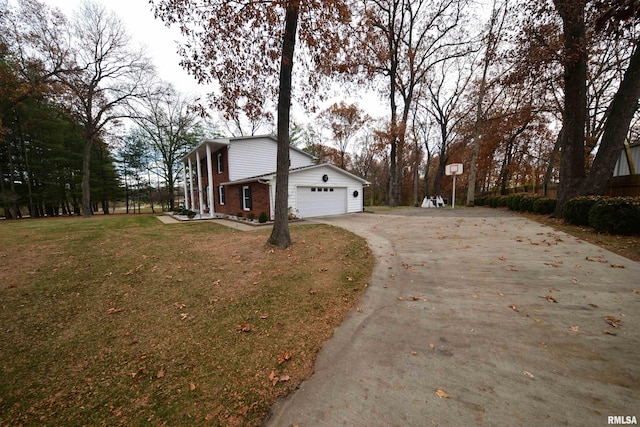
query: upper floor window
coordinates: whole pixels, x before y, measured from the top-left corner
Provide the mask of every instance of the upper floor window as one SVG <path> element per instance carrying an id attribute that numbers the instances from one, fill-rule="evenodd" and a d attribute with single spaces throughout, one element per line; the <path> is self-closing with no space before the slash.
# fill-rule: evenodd
<path id="1" fill-rule="evenodd" d="M 222 153 L 218 153 L 217 156 L 217 173 L 221 173 L 224 172 L 224 166 L 223 157 Z"/>

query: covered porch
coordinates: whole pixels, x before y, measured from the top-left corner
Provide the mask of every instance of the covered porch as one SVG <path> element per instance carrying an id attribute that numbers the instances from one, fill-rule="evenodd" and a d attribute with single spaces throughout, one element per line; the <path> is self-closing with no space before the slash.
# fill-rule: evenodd
<path id="1" fill-rule="evenodd" d="M 184 201 L 184 207 L 199 214 L 200 217 L 208 216 L 215 217 L 214 167 L 220 168 L 224 166 L 215 164 L 213 154 L 227 148 L 230 143 L 225 140 L 205 140 L 187 154 L 181 159 L 184 179 L 183 183 Z"/>

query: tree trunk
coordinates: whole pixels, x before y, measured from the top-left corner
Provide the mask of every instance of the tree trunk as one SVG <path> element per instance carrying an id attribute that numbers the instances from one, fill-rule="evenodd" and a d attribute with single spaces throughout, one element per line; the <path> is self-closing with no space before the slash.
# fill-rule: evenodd
<path id="1" fill-rule="evenodd" d="M 87 218 L 91 217 L 92 213 L 92 209 L 90 197 L 90 161 L 92 141 L 90 138 L 84 145 L 82 161 L 82 213 L 83 217 Z"/>
<path id="2" fill-rule="evenodd" d="M 586 178 L 580 188 L 580 195 L 604 195 L 608 179 L 612 176 L 615 165 L 621 151 L 624 147 L 624 143 L 628 133 L 631 121 L 636 113 L 640 96 L 640 42 L 637 42 L 634 53 L 631 57 L 629 64 L 619 88 L 612 101 L 609 115 L 606 121 L 601 142 L 596 157 Z"/>
<path id="3" fill-rule="evenodd" d="M 554 215 L 559 217 L 562 213 L 564 205 L 568 200 L 578 195 L 580 186 L 585 176 L 585 126 L 587 114 L 586 80 L 587 76 L 586 30 L 585 21 L 585 0 L 554 0 L 554 4 L 563 21 L 565 55 L 564 74 L 564 92 L 563 131 L 560 147 L 561 154 L 560 163 L 560 180 L 558 188 L 557 206 Z"/>
<path id="4" fill-rule="evenodd" d="M 288 203 L 289 159 L 290 142 L 289 129 L 292 83 L 292 74 L 296 34 L 299 12 L 300 0 L 290 0 L 287 5 L 285 19 L 285 26 L 283 40 L 279 86 L 279 94 L 277 112 L 277 131 L 278 135 L 276 185 L 274 226 L 268 242 L 280 248 L 287 248 L 291 242 L 288 224 Z"/>
<path id="5" fill-rule="evenodd" d="M 556 160 L 558 154 L 563 133 L 563 127 L 559 132 L 553 149 L 550 156 L 548 165 L 545 173 L 543 185 L 543 195 L 546 196 L 548 195 L 548 189 L 555 166 Z"/>

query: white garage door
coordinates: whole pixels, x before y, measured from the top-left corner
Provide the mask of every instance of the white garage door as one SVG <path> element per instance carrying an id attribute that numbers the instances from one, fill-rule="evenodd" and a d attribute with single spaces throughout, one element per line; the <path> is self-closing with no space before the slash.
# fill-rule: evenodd
<path id="1" fill-rule="evenodd" d="M 299 215 L 303 218 L 331 215 L 343 214 L 347 213 L 347 192 L 346 188 L 319 187 L 297 187 L 297 204 Z"/>

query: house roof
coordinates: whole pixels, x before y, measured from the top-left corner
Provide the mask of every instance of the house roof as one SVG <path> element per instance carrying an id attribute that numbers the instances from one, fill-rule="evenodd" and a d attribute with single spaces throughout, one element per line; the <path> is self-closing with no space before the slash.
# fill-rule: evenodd
<path id="1" fill-rule="evenodd" d="M 289 170 L 289 174 L 294 174 L 297 172 L 305 171 L 313 169 L 327 167 L 337 172 L 345 175 L 353 179 L 358 181 L 363 185 L 370 185 L 370 182 L 367 181 L 330 163 L 323 163 L 321 164 L 305 166 L 296 168 L 292 168 Z M 276 171 L 269 173 L 251 177 L 244 178 L 239 180 L 221 183 L 220 185 L 236 185 L 259 181 L 268 181 L 276 177 Z"/>
<path id="2" fill-rule="evenodd" d="M 195 154 L 200 153 L 202 149 L 208 145 L 211 147 L 212 151 L 215 151 L 226 146 L 228 146 L 235 142 L 240 142 L 249 141 L 257 139 L 268 139 L 277 144 L 277 137 L 271 134 L 267 135 L 261 135 L 237 137 L 206 139 L 199 144 L 180 159 L 183 162 L 194 156 Z M 296 151 L 309 157 L 314 160 L 316 158 L 308 153 L 290 144 L 290 149 Z"/>

